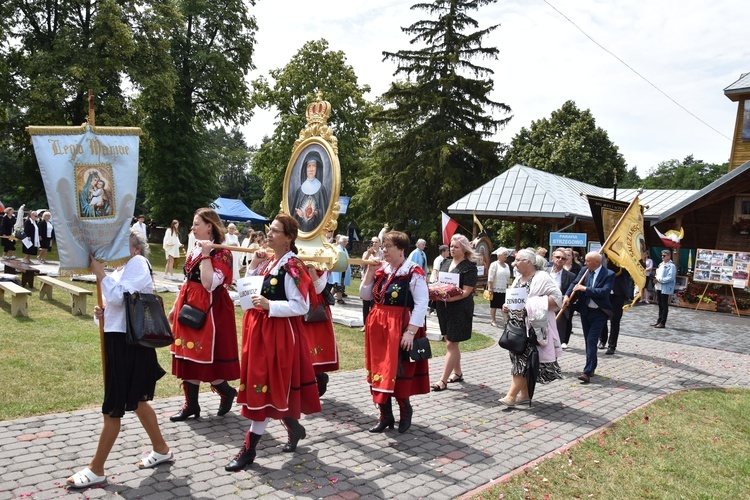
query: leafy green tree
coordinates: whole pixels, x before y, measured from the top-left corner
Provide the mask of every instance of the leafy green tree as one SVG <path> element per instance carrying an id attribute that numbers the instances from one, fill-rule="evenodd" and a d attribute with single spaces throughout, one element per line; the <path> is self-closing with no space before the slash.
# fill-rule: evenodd
<path id="1" fill-rule="evenodd" d="M 265 109 L 274 108 L 277 112 L 273 135 L 264 139 L 253 161 L 253 172 L 263 180 L 265 195 L 262 207 L 255 205 L 265 215 L 271 217 L 279 211 L 286 168 L 290 159 L 294 143 L 306 124 L 306 106 L 316 100 L 316 92 L 320 90 L 325 100 L 331 103 L 331 115 L 328 121 L 338 141 L 338 155 L 341 168 L 341 196 L 351 196 L 356 193 L 357 181 L 363 167 L 362 158 L 368 143 L 369 133 L 368 124 L 373 106 L 363 97 L 370 89 L 368 85 L 360 86 L 353 68 L 349 65 L 343 52 L 331 50 L 327 40 L 308 41 L 284 67 L 269 71 L 274 84 L 261 77 L 253 83 L 255 88 L 254 103 Z M 367 208 L 350 205 L 354 213 Z M 340 217 L 339 228 L 345 227 L 346 218 Z"/>
<path id="2" fill-rule="evenodd" d="M 437 241 L 440 225 L 440 211 L 469 191 L 500 173 L 499 144 L 490 140 L 493 133 L 509 121 L 510 117 L 499 119 L 493 113 L 507 114 L 511 111 L 507 105 L 491 100 L 489 96 L 493 89 L 492 70 L 474 63 L 477 58 L 497 58 L 498 48 L 484 46 L 483 41 L 498 25 L 478 29 L 479 23 L 468 14 L 496 0 L 437 0 L 430 3 L 417 3 L 410 8 L 426 11 L 433 18 L 417 22 L 402 30 L 410 35 L 413 48 L 394 52 L 384 52 L 384 59 L 394 61 L 399 65 L 394 75 L 406 79 L 393 82 L 383 97 L 384 108 L 376 117 L 388 130 L 375 136 L 369 178 L 364 183 L 361 193 L 369 202 L 373 213 L 396 228 L 427 237 L 433 243 Z"/>
<path id="3" fill-rule="evenodd" d="M 207 136 L 209 144 L 209 148 L 206 156 L 211 165 L 211 169 L 215 172 L 219 189 L 218 196 L 234 199 L 241 199 L 249 208 L 255 200 L 262 199 L 264 194 L 261 181 L 258 177 L 250 172 L 250 164 L 255 151 L 248 147 L 240 130 L 235 128 L 228 132 L 223 126 L 208 131 Z"/>
<path id="4" fill-rule="evenodd" d="M 618 149 L 609 139 L 606 131 L 596 126 L 595 120 L 589 110 L 581 111 L 573 101 L 567 101 L 559 110 L 552 112 L 550 119 L 544 118 L 533 122 L 529 128 L 523 127 L 512 140 L 504 159 L 505 168 L 509 168 L 516 164 L 520 164 L 601 187 L 612 186 L 615 169 L 618 173 L 618 181 L 624 173 L 626 183 L 630 181 L 625 161 Z"/>
<path id="5" fill-rule="evenodd" d="M 651 169 L 643 182 L 643 186 L 648 189 L 674 189 L 699 190 L 706 186 L 728 172 L 728 163 L 722 164 L 708 164 L 694 159 L 691 154 L 681 162 L 675 159 L 670 160 L 659 163 L 657 167 Z"/>
<path id="6" fill-rule="evenodd" d="M 41 176 L 25 130 L 27 125 L 79 125 L 85 121 L 88 113 L 88 89 L 95 89 L 97 97 L 97 125 L 135 125 L 134 115 L 128 110 L 122 84 L 122 75 L 127 73 L 140 46 L 134 41 L 124 8 L 115 0 L 95 0 L 30 2 L 23 0 L 5 0 L 0 8 L 0 104 L 5 118 L 0 126 L 0 148 L 4 148 L 4 156 L 15 160 L 0 167 L 0 175 L 5 179 L 21 179 L 8 189 L 14 197 L 32 206 L 46 204 Z M 11 164 L 15 170 L 5 171 Z M 156 64 L 151 71 L 156 73 Z"/>
<path id="7" fill-rule="evenodd" d="M 254 1 L 232 0 L 176 0 L 180 16 L 179 21 L 169 32 L 171 61 L 176 71 L 176 80 L 172 107 L 161 102 L 144 103 L 144 109 L 149 115 L 144 127 L 152 142 L 144 152 L 144 185 L 146 193 L 146 204 L 155 220 L 165 221 L 174 218 L 184 221 L 191 220 L 194 210 L 213 201 L 219 191 L 216 175 L 206 157 L 209 146 L 207 125 L 221 121 L 243 123 L 251 116 L 249 87 L 244 79 L 252 68 L 252 58 L 257 28 L 255 18 L 249 13 L 249 5 L 254 5 Z"/>

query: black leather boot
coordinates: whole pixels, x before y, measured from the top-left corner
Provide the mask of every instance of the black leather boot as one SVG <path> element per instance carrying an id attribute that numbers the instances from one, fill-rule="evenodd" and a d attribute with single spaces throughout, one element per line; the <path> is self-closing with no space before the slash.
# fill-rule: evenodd
<path id="1" fill-rule="evenodd" d="M 184 380 L 182 384 L 185 396 L 185 402 L 181 408 L 180 412 L 170 417 L 170 420 L 174 422 L 183 421 L 191 416 L 200 417 L 200 407 L 198 401 L 199 385 L 190 383 Z"/>
<path id="2" fill-rule="evenodd" d="M 315 375 L 317 382 L 318 387 L 319 397 L 321 397 L 326 393 L 328 381 L 329 381 L 329 377 L 327 373 L 322 372 Z"/>
<path id="3" fill-rule="evenodd" d="M 223 381 L 222 383 L 211 386 L 213 392 L 217 393 L 221 396 L 221 400 L 217 416 L 223 416 L 230 410 L 237 394 L 237 391 L 229 385 L 227 381 Z"/>
<path id="4" fill-rule="evenodd" d="M 380 417 L 377 425 L 369 429 L 369 432 L 374 433 L 380 433 L 384 432 L 386 428 L 394 429 L 395 421 L 392 410 L 392 402 L 390 397 L 385 404 L 379 404 L 380 412 Z"/>
<path id="5" fill-rule="evenodd" d="M 412 407 L 410 403 L 409 398 L 404 398 L 400 399 L 396 399 L 399 406 L 400 414 L 400 418 L 398 430 L 399 433 L 404 433 L 410 428 L 412 419 L 413 411 Z"/>
<path id="6" fill-rule="evenodd" d="M 234 458 L 225 466 L 225 470 L 231 472 L 241 470 L 253 463 L 256 456 L 256 447 L 262 436 L 259 434 L 255 434 L 250 431 L 248 431 L 245 438 L 245 441 L 242 448 Z"/>
<path id="7" fill-rule="evenodd" d="M 297 419 L 289 417 L 285 418 L 282 418 L 282 422 L 288 433 L 288 441 L 282 448 L 282 452 L 295 452 L 298 442 L 302 439 L 306 437 L 306 433 L 305 428 L 301 425 Z"/>

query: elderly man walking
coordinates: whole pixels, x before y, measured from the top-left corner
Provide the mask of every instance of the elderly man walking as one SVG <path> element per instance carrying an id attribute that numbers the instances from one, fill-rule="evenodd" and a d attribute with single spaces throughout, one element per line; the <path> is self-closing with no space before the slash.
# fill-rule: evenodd
<path id="1" fill-rule="evenodd" d="M 586 363 L 582 373 L 577 377 L 584 384 L 588 384 L 595 371 L 597 364 L 597 343 L 603 327 L 608 318 L 612 316 L 612 308 L 610 297 L 614 282 L 615 274 L 602 265 L 602 255 L 596 252 L 589 252 L 585 257 L 584 265 L 573 283 L 569 287 L 563 300 L 563 307 L 567 306 L 571 299 L 571 295 L 575 292 L 580 298 L 577 302 L 577 309 L 580 314 L 586 348 Z"/>

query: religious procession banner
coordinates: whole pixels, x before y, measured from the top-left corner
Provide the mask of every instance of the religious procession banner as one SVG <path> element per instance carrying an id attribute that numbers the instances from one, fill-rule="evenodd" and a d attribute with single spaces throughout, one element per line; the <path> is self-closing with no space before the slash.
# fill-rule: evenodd
<path id="1" fill-rule="evenodd" d="M 629 204 L 611 231 L 602 247 L 601 251 L 605 253 L 609 261 L 624 269 L 629 273 L 639 290 L 638 294 L 630 305 L 634 305 L 639 300 L 646 283 L 645 269 L 642 263 L 642 254 L 645 249 L 644 222 L 643 212 L 637 194 L 635 199 Z"/>
<path id="2" fill-rule="evenodd" d="M 58 127 L 31 126 L 27 128 L 31 138 L 42 176 L 58 244 L 61 275 L 88 272 L 90 253 L 99 260 L 115 265 L 129 258 L 129 233 L 136 200 L 140 128 L 124 127 L 98 127 L 85 124 L 79 127 L 72 126 Z"/>

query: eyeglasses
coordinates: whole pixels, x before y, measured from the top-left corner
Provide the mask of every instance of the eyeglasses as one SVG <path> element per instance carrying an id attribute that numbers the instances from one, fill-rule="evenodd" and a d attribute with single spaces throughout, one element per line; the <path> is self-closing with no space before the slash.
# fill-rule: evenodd
<path id="1" fill-rule="evenodd" d="M 272 227 L 270 227 L 267 231 L 268 234 L 276 234 L 283 233 L 283 230 L 279 229 L 276 229 Z"/>
<path id="2" fill-rule="evenodd" d="M 516 262 L 529 262 L 529 259 L 523 258 L 518 258 L 517 257 Z"/>
<path id="3" fill-rule="evenodd" d="M 395 245 L 390 244 L 386 244 L 382 246 L 384 247 L 382 248 L 389 250 L 396 247 Z"/>

